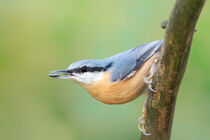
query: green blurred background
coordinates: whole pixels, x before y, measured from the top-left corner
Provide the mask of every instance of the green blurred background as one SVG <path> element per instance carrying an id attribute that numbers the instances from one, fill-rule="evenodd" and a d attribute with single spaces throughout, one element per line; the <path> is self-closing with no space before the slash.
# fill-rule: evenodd
<path id="1" fill-rule="evenodd" d="M 160 28 L 160 23 L 164 20 L 168 18 L 175 1 L 173 0 L 158 0 L 156 1 L 136 0 L 27 0 L 0 0 L 0 95 L 0 140 L 132 140 L 138 140 L 141 135 L 137 128 L 137 119 L 141 114 L 141 109 L 144 103 L 145 94 L 134 101 L 123 105 L 106 105 L 92 98 L 87 92 L 74 82 L 67 80 L 56 80 L 48 77 L 48 71 L 67 68 L 69 64 L 81 59 L 89 59 L 104 58 L 114 54 L 137 46 L 145 42 L 162 39 L 165 31 Z M 171 139 L 174 140 L 205 140 L 210 139 L 210 66 L 209 60 L 210 48 L 210 3 L 207 1 L 197 26 L 198 30 L 194 37 L 190 58 L 178 97 L 176 107 Z"/>

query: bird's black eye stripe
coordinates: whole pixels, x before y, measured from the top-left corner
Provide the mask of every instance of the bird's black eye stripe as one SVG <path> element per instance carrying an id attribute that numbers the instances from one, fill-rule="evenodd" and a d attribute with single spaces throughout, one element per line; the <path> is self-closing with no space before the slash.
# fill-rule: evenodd
<path id="1" fill-rule="evenodd" d="M 79 73 L 92 72 L 100 72 L 104 70 L 104 68 L 102 67 L 90 67 L 84 66 L 80 68 L 76 68 L 68 71 L 68 72 L 75 73 Z"/>
<path id="2" fill-rule="evenodd" d="M 78 73 L 93 72 L 97 72 L 106 71 L 112 66 L 113 62 L 112 62 L 108 64 L 104 67 L 92 67 L 84 66 L 80 68 L 76 68 L 68 71 L 68 72 L 73 73 Z"/>
<path id="3" fill-rule="evenodd" d="M 81 72 L 86 72 L 87 71 L 87 67 L 85 66 L 81 68 Z"/>
<path id="4" fill-rule="evenodd" d="M 88 70 L 91 72 L 99 72 L 103 71 L 103 67 L 93 67 Z"/>
<path id="5" fill-rule="evenodd" d="M 104 71 L 107 71 L 113 64 L 113 62 L 109 63 L 109 64 L 105 66 Z"/>

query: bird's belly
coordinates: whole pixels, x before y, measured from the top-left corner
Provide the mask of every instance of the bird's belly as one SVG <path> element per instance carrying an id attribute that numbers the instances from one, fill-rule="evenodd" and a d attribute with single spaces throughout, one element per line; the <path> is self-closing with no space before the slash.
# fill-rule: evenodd
<path id="1" fill-rule="evenodd" d="M 104 76 L 103 80 L 99 81 L 98 83 L 92 84 L 87 85 L 81 84 L 93 97 L 106 104 L 121 104 L 126 103 L 135 99 L 145 91 L 146 86 L 144 82 L 144 77 L 146 77 L 152 64 L 153 60 L 154 57 L 151 57 L 133 76 L 125 80 L 118 82 L 110 82 L 110 73 L 105 73 Z"/>
<path id="2" fill-rule="evenodd" d="M 143 92 L 145 88 L 144 83 L 141 83 L 141 81 L 136 81 L 136 82 L 138 82 L 132 85 L 133 84 L 126 84 L 123 82 L 118 83 L 110 86 L 110 87 L 105 88 L 105 87 L 98 90 L 98 92 L 96 89 L 96 92 L 91 92 L 90 90 L 90 94 L 96 98 L 97 99 L 104 103 L 109 104 L 121 104 L 126 103 L 135 99 Z"/>

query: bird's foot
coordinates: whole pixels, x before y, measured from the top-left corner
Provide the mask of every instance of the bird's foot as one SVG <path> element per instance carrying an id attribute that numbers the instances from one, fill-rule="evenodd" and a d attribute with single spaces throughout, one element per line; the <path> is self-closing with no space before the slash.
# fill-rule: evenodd
<path id="1" fill-rule="evenodd" d="M 152 80 L 155 72 L 156 70 L 158 60 L 159 62 L 159 57 L 156 57 L 154 60 L 149 72 L 149 76 L 144 78 L 144 82 L 147 84 L 149 89 L 153 92 L 158 92 L 152 88 Z"/>
<path id="2" fill-rule="evenodd" d="M 138 124 L 138 128 L 144 135 L 149 136 L 150 134 L 146 132 L 145 126 L 146 112 L 145 106 L 142 111 L 142 116 L 138 118 L 138 122 L 139 122 Z"/>

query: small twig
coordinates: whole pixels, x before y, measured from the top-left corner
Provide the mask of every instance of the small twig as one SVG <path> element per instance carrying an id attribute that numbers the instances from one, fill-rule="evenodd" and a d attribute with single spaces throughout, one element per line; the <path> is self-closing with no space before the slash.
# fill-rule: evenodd
<path id="1" fill-rule="evenodd" d="M 162 22 L 161 25 L 162 29 L 166 29 L 168 22 L 168 20 L 166 20 Z"/>

